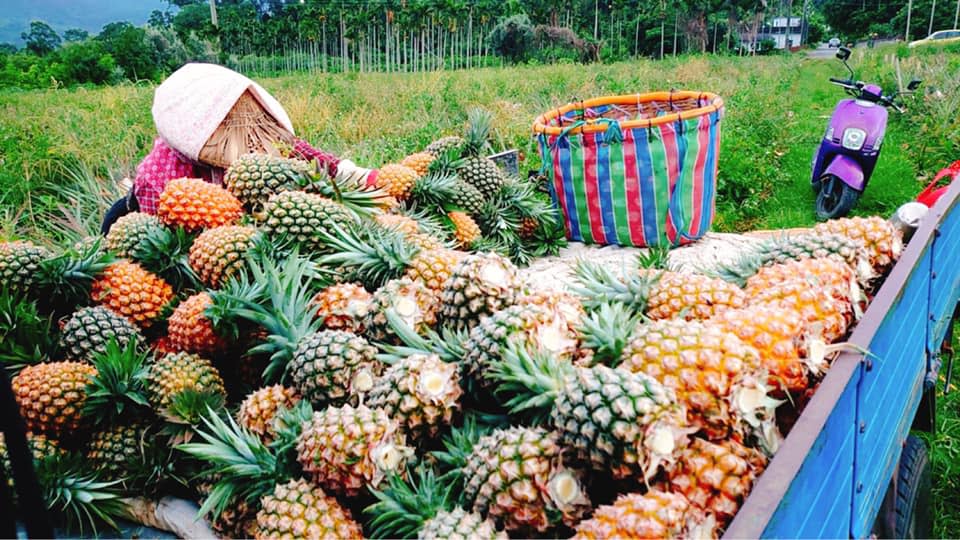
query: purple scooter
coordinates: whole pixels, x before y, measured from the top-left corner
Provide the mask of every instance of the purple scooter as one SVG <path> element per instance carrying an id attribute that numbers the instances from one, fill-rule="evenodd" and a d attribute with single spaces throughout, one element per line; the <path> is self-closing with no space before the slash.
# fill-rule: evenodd
<path id="1" fill-rule="evenodd" d="M 906 91 L 884 96 L 879 85 L 854 80 L 854 72 L 847 63 L 851 51 L 845 47 L 840 47 L 836 55 L 851 74 L 848 80 L 830 78 L 830 82 L 844 88 L 855 99 L 842 99 L 836 107 L 824 136 L 814 156 L 812 186 L 817 193 L 816 206 L 817 217 L 824 220 L 845 216 L 853 207 L 866 187 L 874 169 L 881 150 L 888 118 L 887 106 L 901 113 L 905 110 L 894 100 L 900 95 L 913 92 L 922 82 L 918 79 L 912 79 Z"/>

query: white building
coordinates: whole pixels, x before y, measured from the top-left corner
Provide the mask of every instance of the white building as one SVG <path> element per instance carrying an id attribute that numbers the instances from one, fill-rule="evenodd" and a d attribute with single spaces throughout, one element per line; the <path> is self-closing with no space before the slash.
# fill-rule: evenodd
<path id="1" fill-rule="evenodd" d="M 801 45 L 802 37 L 802 17 L 775 17 L 765 24 L 760 31 L 757 40 L 770 39 L 774 40 L 776 49 L 784 49 L 790 47 L 797 47 Z"/>

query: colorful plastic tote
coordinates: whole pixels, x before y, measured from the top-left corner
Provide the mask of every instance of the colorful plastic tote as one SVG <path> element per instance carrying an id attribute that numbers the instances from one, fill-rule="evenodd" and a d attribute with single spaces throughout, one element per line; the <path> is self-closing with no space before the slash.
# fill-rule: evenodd
<path id="1" fill-rule="evenodd" d="M 567 105 L 541 115 L 533 125 L 553 201 L 562 212 L 568 239 L 591 244 L 648 247 L 666 244 L 676 246 L 696 241 L 710 229 L 714 216 L 720 141 L 720 123 L 724 110 L 722 98 L 712 93 L 677 91 L 597 98 Z"/>

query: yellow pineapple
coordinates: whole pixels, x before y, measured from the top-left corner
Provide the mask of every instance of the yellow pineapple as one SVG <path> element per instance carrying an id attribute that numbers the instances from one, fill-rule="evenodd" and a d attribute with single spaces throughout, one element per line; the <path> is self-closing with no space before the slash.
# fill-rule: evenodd
<path id="1" fill-rule="evenodd" d="M 825 234 L 838 234 L 861 242 L 873 268 L 877 274 L 881 275 L 893 265 L 899 257 L 903 248 L 902 233 L 888 221 L 878 216 L 866 217 L 841 218 L 818 224 L 814 228 L 814 233 Z"/>
<path id="2" fill-rule="evenodd" d="M 573 540 L 604 540 L 618 538 L 657 539 L 692 538 L 711 538 L 715 536 L 714 521 L 693 505 L 682 495 L 657 489 L 650 489 L 645 494 L 632 493 L 619 496 L 612 505 L 602 505 L 594 511 L 592 518 L 578 523 Z"/>
<path id="3" fill-rule="evenodd" d="M 372 295 L 361 286 L 355 283 L 343 283 L 330 286 L 317 293 L 313 298 L 313 302 L 317 307 L 317 317 L 322 320 L 325 327 L 332 330 L 344 330 L 358 333 L 364 331 L 363 321 L 368 314 L 371 308 Z"/>
<path id="4" fill-rule="evenodd" d="M 418 176 L 422 176 L 426 175 L 431 164 L 436 158 L 434 155 L 428 152 L 419 152 L 406 156 L 399 164 L 405 166 L 415 171 Z"/>
<path id="5" fill-rule="evenodd" d="M 256 517 L 256 528 L 254 537 L 258 540 L 267 540 L 291 538 L 315 540 L 342 540 L 364 538 L 360 526 L 352 518 L 350 512 L 339 504 L 336 499 L 327 495 L 322 489 L 300 479 L 277 485 L 271 493 L 263 497 L 260 502 L 261 508 Z"/>
<path id="6" fill-rule="evenodd" d="M 210 320 L 205 316 L 205 311 L 212 303 L 210 296 L 205 291 L 191 296 L 179 304 L 168 319 L 168 334 L 171 345 L 177 350 L 198 353 L 208 353 L 225 349 L 227 344 L 221 337 L 217 335 Z"/>
<path id="7" fill-rule="evenodd" d="M 277 412 L 282 408 L 291 408 L 300 401 L 300 397 L 294 389 L 276 385 L 261 388 L 249 394 L 240 405 L 237 415 L 238 423 L 249 431 L 260 437 L 264 443 L 269 444 L 276 435 L 274 423 Z"/>
<path id="8" fill-rule="evenodd" d="M 688 274 L 666 271 L 646 271 L 654 280 L 647 303 L 646 315 L 652 319 L 682 318 L 686 320 L 701 320 L 708 319 L 727 309 L 744 307 L 745 303 L 745 295 L 742 289 L 721 279 L 713 278 L 698 274 Z"/>
<path id="9" fill-rule="evenodd" d="M 220 286 L 223 282 L 244 265 L 244 258 L 255 242 L 258 229 L 248 226 L 225 226 L 209 229 L 198 236 L 191 247 L 189 254 L 189 264 L 204 284 L 215 288 Z"/>
<path id="10" fill-rule="evenodd" d="M 386 194 L 399 201 L 405 200 L 408 196 L 418 176 L 417 172 L 409 167 L 398 164 L 388 164 L 383 166 L 378 170 L 376 178 L 376 187 L 383 190 Z"/>
<path id="11" fill-rule="evenodd" d="M 475 221 L 466 213 L 458 211 L 450 211 L 447 215 L 454 227 L 454 237 L 456 238 L 458 246 L 462 248 L 468 248 L 476 241 L 481 238 L 481 230 Z"/>
<path id="12" fill-rule="evenodd" d="M 390 281 L 373 293 L 367 316 L 363 325 L 373 341 L 391 341 L 394 337 L 386 316 L 387 310 L 391 310 L 408 326 L 418 332 L 422 332 L 435 325 L 439 304 L 439 294 L 421 281 L 404 277 Z"/>
<path id="13" fill-rule="evenodd" d="M 204 393 L 220 394 L 225 397 L 224 383 L 218 371 L 210 361 L 194 354 L 180 352 L 167 355 L 150 364 L 145 379 L 145 386 L 151 405 L 157 409 L 162 409 L 168 406 L 176 395 L 186 390 L 193 390 Z"/>
<path id="14" fill-rule="evenodd" d="M 388 228 L 400 231 L 404 236 L 409 238 L 412 235 L 418 234 L 420 231 L 419 225 L 417 221 L 407 216 L 395 214 L 384 214 L 375 214 L 374 219 L 381 225 Z"/>

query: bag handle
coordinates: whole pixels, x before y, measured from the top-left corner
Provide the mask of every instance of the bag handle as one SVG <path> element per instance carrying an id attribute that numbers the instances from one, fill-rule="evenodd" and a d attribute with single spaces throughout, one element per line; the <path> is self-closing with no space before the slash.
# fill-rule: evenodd
<path id="1" fill-rule="evenodd" d="M 930 196 L 938 184 L 941 179 L 947 176 L 953 176 L 951 182 L 959 177 L 960 177 L 960 160 L 957 160 L 937 173 L 937 174 L 927 186 L 918 196 L 918 200 L 922 198 Z"/>

